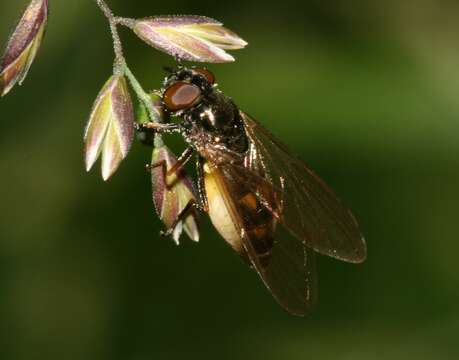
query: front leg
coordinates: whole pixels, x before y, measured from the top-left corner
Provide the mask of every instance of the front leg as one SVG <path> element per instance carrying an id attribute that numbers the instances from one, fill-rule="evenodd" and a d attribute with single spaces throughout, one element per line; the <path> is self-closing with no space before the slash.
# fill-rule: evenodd
<path id="1" fill-rule="evenodd" d="M 166 133 L 179 132 L 180 130 L 178 124 L 146 122 L 147 123 L 135 123 L 134 126 L 137 133 L 137 137 L 140 142 L 145 145 L 150 146 L 154 145 L 154 139 L 156 134 L 162 133 Z"/>
<path id="2" fill-rule="evenodd" d="M 137 131 L 146 131 L 160 133 L 167 133 L 180 132 L 180 128 L 178 124 L 172 123 L 160 123 L 150 122 L 146 122 L 144 123 L 139 123 L 141 124 L 136 123 L 134 126 Z"/>

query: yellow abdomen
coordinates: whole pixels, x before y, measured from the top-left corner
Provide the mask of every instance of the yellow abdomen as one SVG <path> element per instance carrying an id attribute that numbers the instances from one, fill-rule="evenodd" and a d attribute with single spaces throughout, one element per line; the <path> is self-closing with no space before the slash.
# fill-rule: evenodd
<path id="1" fill-rule="evenodd" d="M 243 253 L 243 249 L 239 232 L 233 221 L 228 208 L 228 199 L 225 199 L 218 185 L 216 177 L 212 174 L 212 170 L 206 163 L 204 166 L 204 177 L 205 189 L 207 197 L 209 214 L 211 220 L 214 226 L 219 233 L 228 243 L 234 250 L 240 254 Z"/>
<path id="2" fill-rule="evenodd" d="M 274 242 L 273 236 L 276 226 L 276 222 L 273 216 L 269 210 L 261 204 L 257 197 L 253 192 L 245 190 L 244 184 L 230 184 L 226 182 L 231 180 L 223 178 L 223 174 L 217 169 L 212 169 L 208 164 L 204 164 L 204 179 L 207 198 L 209 215 L 214 226 L 220 234 L 233 249 L 246 260 L 248 259 L 245 247 L 243 245 L 244 241 L 248 242 L 250 247 L 251 257 L 257 256 L 260 265 L 265 266 L 269 263 L 271 252 Z M 241 236 L 240 229 L 243 229 L 247 238 L 242 241 Z M 235 224 L 234 221 L 241 221 L 241 224 Z"/>

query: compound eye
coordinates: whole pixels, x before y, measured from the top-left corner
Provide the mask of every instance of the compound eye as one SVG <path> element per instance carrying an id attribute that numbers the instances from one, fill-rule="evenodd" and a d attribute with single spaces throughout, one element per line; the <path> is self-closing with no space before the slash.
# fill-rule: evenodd
<path id="1" fill-rule="evenodd" d="M 215 77 L 213 73 L 206 69 L 202 68 L 194 68 L 193 71 L 195 73 L 204 76 L 208 82 L 211 85 L 215 83 Z"/>
<path id="2" fill-rule="evenodd" d="M 165 90 L 163 97 L 163 101 L 168 110 L 176 111 L 188 108 L 196 104 L 199 99 L 201 95 L 201 89 L 195 85 L 185 82 L 176 82 Z"/>

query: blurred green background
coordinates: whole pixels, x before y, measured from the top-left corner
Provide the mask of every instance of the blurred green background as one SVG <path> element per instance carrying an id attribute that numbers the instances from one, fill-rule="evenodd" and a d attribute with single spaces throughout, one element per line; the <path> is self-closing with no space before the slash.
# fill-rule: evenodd
<path id="1" fill-rule="evenodd" d="M 86 175 L 82 155 L 82 132 L 94 98 L 111 71 L 112 47 L 106 22 L 92 1 L 51 1 L 51 15 L 45 43 L 24 85 L 0 100 L 0 359 L 108 359 L 113 360 L 174 359 L 451 359 L 459 356 L 459 289 L 458 240 L 459 159 L 459 3 L 447 0 L 325 1 L 316 0 L 271 2 L 261 1 L 108 1 L 117 14 L 130 17 L 178 13 L 207 15 L 219 19 L 249 42 L 249 48 L 235 53 L 236 63 L 212 66 L 222 89 L 248 112 L 258 118 L 316 170 L 352 208 L 367 238 L 369 258 L 363 265 L 351 265 L 323 257 L 319 258 L 320 304 L 307 318 L 291 317 L 274 302 L 254 272 L 250 271 L 216 234 L 207 218 L 202 219 L 202 241 L 197 245 L 185 239 L 180 247 L 158 236 L 161 226 L 152 208 L 149 178 L 143 169 L 151 150 L 137 143 L 114 177 L 104 184 L 97 169 Z M 171 58 L 147 47 L 125 29 L 121 31 L 128 63 L 146 88 L 157 88 L 164 74 L 160 66 L 173 64 Z M 3 44 L 27 1 L 0 3 L 0 39 Z M 179 138 L 170 139 L 178 152 L 183 146 Z"/>

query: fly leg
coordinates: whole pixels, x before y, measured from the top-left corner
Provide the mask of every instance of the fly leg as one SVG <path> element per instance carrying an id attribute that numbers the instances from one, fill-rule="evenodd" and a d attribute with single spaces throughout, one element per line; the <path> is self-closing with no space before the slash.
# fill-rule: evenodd
<path id="1" fill-rule="evenodd" d="M 180 156 L 171 168 L 167 170 L 167 164 L 165 160 L 159 161 L 145 167 L 150 171 L 157 167 L 162 167 L 162 172 L 163 180 L 168 190 L 172 188 L 179 179 L 178 175 L 175 179 L 173 183 L 169 183 L 168 178 L 170 176 L 176 174 L 182 170 L 184 165 L 189 161 L 194 151 L 192 147 L 188 147 Z M 195 199 L 190 199 L 183 209 L 179 213 L 170 227 L 164 231 L 160 232 L 161 236 L 173 236 L 176 229 L 179 224 L 187 219 L 189 215 L 193 216 L 197 224 L 198 212 L 202 211 L 202 207 L 197 203 Z M 198 232 L 193 240 L 198 241 Z"/>
<path id="2" fill-rule="evenodd" d="M 179 157 L 176 163 L 167 171 L 166 176 L 169 176 L 181 170 L 185 164 L 186 164 L 193 154 L 194 150 L 192 147 L 188 147 L 188 148 L 184 150 L 182 154 Z"/>
<path id="3" fill-rule="evenodd" d="M 168 182 L 168 177 L 178 173 L 188 161 L 192 156 L 194 151 L 192 147 L 188 147 L 180 156 L 175 164 L 169 169 L 167 169 L 167 164 L 165 160 L 162 160 L 152 164 L 146 164 L 145 169 L 150 173 L 154 168 L 158 167 L 162 167 L 162 173 L 164 177 L 164 182 L 169 190 L 173 187 L 175 182 L 170 184 Z M 176 180 L 178 182 L 178 176 Z"/>
<path id="4" fill-rule="evenodd" d="M 208 202 L 207 197 L 205 191 L 204 180 L 203 161 L 203 157 L 198 156 L 196 164 L 197 169 L 198 181 L 198 189 L 199 203 L 194 200 L 195 199 L 190 200 L 184 208 L 178 215 L 176 219 L 170 228 L 165 231 L 161 231 L 161 236 L 169 236 L 173 235 L 175 229 L 180 222 L 185 220 L 190 214 L 197 216 L 197 212 L 208 212 Z"/>
<path id="5" fill-rule="evenodd" d="M 168 229 L 164 231 L 160 231 L 160 235 L 165 237 L 169 236 L 173 236 L 174 232 L 177 227 L 181 222 L 186 220 L 188 216 L 193 216 L 196 222 L 198 214 L 201 209 L 200 205 L 193 199 L 191 199 L 187 204 L 181 211 L 177 216 L 173 223 Z M 196 239 L 192 239 L 196 241 L 198 240 Z"/>
<path id="6" fill-rule="evenodd" d="M 147 122 L 139 124 L 137 122 L 134 126 L 137 133 L 137 137 L 140 142 L 145 145 L 150 146 L 154 145 L 154 138 L 157 133 L 165 133 L 180 132 L 179 128 L 177 124 L 166 124 L 160 123 Z"/>
<path id="7" fill-rule="evenodd" d="M 178 124 L 172 123 L 162 123 L 148 122 L 147 122 L 139 124 L 135 124 L 135 129 L 138 131 L 146 131 L 160 133 L 168 133 L 179 132 L 180 128 Z"/>

